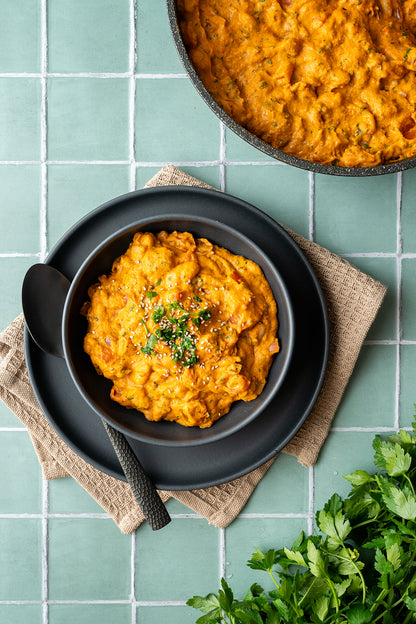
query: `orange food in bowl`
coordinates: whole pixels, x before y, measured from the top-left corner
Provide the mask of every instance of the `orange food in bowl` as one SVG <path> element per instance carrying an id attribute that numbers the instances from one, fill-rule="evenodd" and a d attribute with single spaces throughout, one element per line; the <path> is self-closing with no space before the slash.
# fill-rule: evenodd
<path id="1" fill-rule="evenodd" d="M 189 232 L 161 232 L 157 234 L 138 232 L 126 252 L 116 260 L 109 275 L 104 275 L 88 290 L 89 300 L 83 310 L 88 320 L 88 331 L 84 340 L 84 348 L 98 372 L 113 382 L 111 398 L 126 407 L 138 409 L 151 421 L 169 420 L 188 426 L 208 427 L 229 411 L 234 400 L 254 400 L 263 390 L 273 357 L 279 350 L 277 336 L 277 310 L 272 291 L 260 268 L 256 263 L 202 239 L 195 239 Z"/>
<path id="2" fill-rule="evenodd" d="M 177 0 L 180 29 L 191 60 L 200 78 L 216 102 L 240 125 L 273 147 L 297 157 L 318 163 L 348 167 L 364 167 L 393 162 L 416 156 L 416 0 Z"/>

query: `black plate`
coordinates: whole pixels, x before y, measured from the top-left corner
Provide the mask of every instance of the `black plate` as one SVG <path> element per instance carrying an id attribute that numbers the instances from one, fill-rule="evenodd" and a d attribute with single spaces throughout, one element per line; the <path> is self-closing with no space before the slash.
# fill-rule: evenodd
<path id="1" fill-rule="evenodd" d="M 326 371 L 329 343 L 329 328 L 326 305 L 319 283 L 306 258 L 291 237 L 275 222 L 259 210 L 241 200 L 221 192 L 189 187 L 160 187 L 133 192 L 115 199 L 96 209 L 75 225 L 59 242 L 48 256 L 47 262 L 59 270 L 71 280 L 84 260 L 95 247 L 114 231 L 137 220 L 162 213 L 204 215 L 235 228 L 253 240 L 276 264 L 286 284 L 293 305 L 295 321 L 295 342 L 292 360 L 284 382 L 277 395 L 262 414 L 251 423 L 231 436 L 202 446 L 183 448 L 154 445 L 129 438 L 130 444 L 158 488 L 172 490 L 204 488 L 234 479 L 260 466 L 282 449 L 296 433 L 309 415 L 321 388 Z M 119 479 L 125 480 L 121 467 L 101 422 L 76 389 L 64 360 L 48 355 L 39 349 L 25 329 L 25 355 L 30 378 L 35 394 L 50 424 L 70 447 L 90 464 Z"/>

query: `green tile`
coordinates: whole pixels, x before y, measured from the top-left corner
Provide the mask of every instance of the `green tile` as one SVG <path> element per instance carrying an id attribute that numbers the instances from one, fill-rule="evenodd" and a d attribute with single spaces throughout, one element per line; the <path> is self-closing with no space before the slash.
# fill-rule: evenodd
<path id="1" fill-rule="evenodd" d="M 40 604 L 0 604 L 0 621 L 9 624 L 44 624 L 42 605 Z M 50 624 L 54 624 L 51 621 Z"/>
<path id="2" fill-rule="evenodd" d="M 40 159 L 41 136 L 40 132 L 41 124 L 41 84 L 39 79 L 29 78 L 0 77 L 0 109 L 2 113 L 0 119 L 0 160 L 36 160 Z"/>
<path id="3" fill-rule="evenodd" d="M 261 162 L 275 162 L 275 160 L 239 137 L 237 134 L 228 128 L 225 129 L 226 144 L 226 159 L 229 161 Z"/>
<path id="4" fill-rule="evenodd" d="M 170 29 L 167 14 L 166 3 L 162 2 L 154 2 L 154 0 L 141 0 L 138 5 L 137 16 L 137 69 L 138 73 L 185 73 L 185 69 L 180 61 L 173 39 Z"/>
<path id="5" fill-rule="evenodd" d="M 135 173 L 136 179 L 136 190 L 142 189 L 149 180 L 159 172 L 160 172 L 161 168 L 160 166 L 142 167 L 138 166 Z"/>
<path id="6" fill-rule="evenodd" d="M 0 228 L 0 247 L 1 253 L 38 253 L 40 248 L 40 220 L 41 184 L 40 165 L 0 165 L 0 217 L 3 223 L 7 220 L 7 227 Z M 21 227 L 23 222 L 26 227 Z"/>
<path id="7" fill-rule="evenodd" d="M 245 518 L 237 518 L 226 530 L 226 579 L 238 599 L 242 599 L 252 583 L 258 583 L 268 591 L 274 587 L 269 575 L 265 572 L 253 570 L 246 565 L 257 547 L 264 552 L 272 548 L 290 547 L 301 531 L 307 532 L 307 519 L 293 518 L 265 518 L 261 519 Z M 216 591 L 215 585 L 205 591 L 204 595 L 211 591 Z"/>
<path id="8" fill-rule="evenodd" d="M 49 523 L 49 595 L 51 600 L 127 600 L 130 594 L 130 562 L 131 536 L 123 535 L 111 519 L 75 518 L 68 519 L 52 518 Z"/>
<path id="9" fill-rule="evenodd" d="M 7 475 L 7 479 L 3 479 L 0 491 L 0 513 L 42 513 L 42 475 L 40 466 L 29 435 L 25 432 L 2 431 L 0 435 L 0 474 Z"/>
<path id="10" fill-rule="evenodd" d="M 315 219 L 316 241 L 320 244 L 337 253 L 386 252 L 396 252 L 396 197 L 397 177 L 395 173 L 390 175 L 359 178 L 345 178 L 334 176 L 315 175 Z"/>
<path id="11" fill-rule="evenodd" d="M 38 261 L 38 258 L 22 257 L 12 258 L 0 258 L 0 289 L 2 296 L 0 311 L 0 330 L 5 329 L 15 317 L 22 312 L 21 301 L 21 286 L 26 272 L 30 266 Z"/>
<path id="12" fill-rule="evenodd" d="M 48 4 L 48 54 L 49 72 L 129 72 L 130 20 L 130 0 L 120 0 L 116 3 L 112 0 L 72 0 L 68 2 L 64 0 L 54 0 Z"/>
<path id="13" fill-rule="evenodd" d="M 48 240 L 50 249 L 70 227 L 89 212 L 107 201 L 130 191 L 130 167 L 126 165 L 90 165 L 86 164 L 78 165 L 57 165 L 48 165 Z"/>
<path id="14" fill-rule="evenodd" d="M 40 72 L 41 28 L 41 6 L 39 0 L 16 0 L 12 2 L 7 2 L 2 4 L 2 21 L 8 27 L 2 29 L 2 35 L 0 39 L 0 63 L 1 71 L 9 73 Z"/>
<path id="15" fill-rule="evenodd" d="M 135 593 L 137 601 L 160 601 L 185 600 L 192 595 L 207 592 L 207 588 L 217 585 L 219 564 L 219 531 L 204 519 L 175 519 L 161 531 L 153 532 L 146 523 L 137 531 L 136 546 L 136 564 Z"/>
<path id="16" fill-rule="evenodd" d="M 41 562 L 42 544 L 42 524 L 40 519 L 1 518 L 0 523 L 0 600 L 42 600 L 42 566 Z"/>
<path id="17" fill-rule="evenodd" d="M 199 611 L 187 606 L 177 606 L 166 605 L 162 606 L 149 607 L 145 606 L 138 606 L 137 613 L 136 624 L 160 624 L 163 622 L 170 624 L 194 624 L 197 618 L 203 614 Z"/>
<path id="18" fill-rule="evenodd" d="M 148 160 L 158 162 L 180 161 L 185 162 L 194 161 L 217 160 L 219 156 L 220 122 L 214 113 L 210 111 L 188 80 L 183 78 L 176 79 L 141 79 L 137 81 L 136 94 L 136 160 L 141 161 Z"/>
<path id="19" fill-rule="evenodd" d="M 416 169 L 412 169 L 407 171 L 403 172 L 403 180 L 402 203 L 401 218 L 403 250 L 406 253 L 416 252 L 416 230 L 415 209 L 414 199 L 416 191 Z"/>
<path id="20" fill-rule="evenodd" d="M 51 481 L 49 484 L 49 511 L 54 514 L 59 513 L 104 513 L 102 507 L 76 481 L 70 477 Z"/>
<path id="21" fill-rule="evenodd" d="M 350 263 L 380 282 L 387 286 L 387 292 L 375 319 L 367 335 L 367 340 L 395 340 L 397 333 L 397 264 L 395 258 L 377 257 L 346 258 Z"/>
<path id="22" fill-rule="evenodd" d="M 192 176 L 212 186 L 217 189 L 219 189 L 220 185 L 219 177 L 220 175 L 218 166 L 181 166 L 180 169 Z M 142 189 L 148 181 L 161 170 L 161 166 L 151 167 L 139 167 L 136 168 L 136 189 Z"/>
<path id="23" fill-rule="evenodd" d="M 276 459 L 256 488 L 241 513 L 249 513 L 304 513 L 308 512 L 309 496 L 309 470 L 298 463 L 295 457 L 281 452 Z"/>
<path id="24" fill-rule="evenodd" d="M 131 606 L 128 604 L 53 604 L 49 606 L 49 624 L 67 624 L 71 623 L 82 624 L 131 624 Z"/>
<path id="25" fill-rule="evenodd" d="M 402 345 L 400 349 L 400 426 L 405 427 L 412 426 L 415 419 L 416 409 L 416 390 L 415 386 L 416 372 L 416 345 Z"/>
<path id="26" fill-rule="evenodd" d="M 396 370 L 396 345 L 364 345 L 361 351 L 354 370 L 341 401 L 333 424 L 337 427 L 365 427 L 369 428 L 379 426 L 394 427 L 395 405 Z"/>
<path id="27" fill-rule="evenodd" d="M 0 402 L 0 427 L 23 427 L 22 423 L 19 420 L 15 415 L 1 399 Z"/>
<path id="28" fill-rule="evenodd" d="M 401 294 L 402 300 L 402 322 L 403 338 L 406 340 L 416 340 L 416 318 L 415 314 L 416 304 L 416 259 L 403 259 L 402 264 L 402 290 Z"/>
<path id="29" fill-rule="evenodd" d="M 267 213 L 277 221 L 304 236 L 308 236 L 309 210 L 309 173 L 304 171 L 283 165 L 258 166 L 236 165 L 226 166 L 226 192 L 239 197 L 252 204 Z"/>
<path id="30" fill-rule="evenodd" d="M 220 191 L 220 171 L 218 166 L 181 166 L 180 169 L 186 173 L 211 186 Z"/>
<path id="31" fill-rule="evenodd" d="M 48 79 L 48 156 L 50 160 L 124 160 L 129 158 L 129 78 L 62 78 L 56 77 Z"/>
<path id="32" fill-rule="evenodd" d="M 365 470 L 371 473 L 375 471 L 373 460 L 373 453 L 372 444 L 375 434 L 367 432 L 330 432 L 328 437 L 321 451 L 314 469 L 315 475 L 315 511 L 321 510 L 329 498 L 336 492 L 343 497 L 347 496 L 350 491 L 350 484 L 342 476 L 358 469 Z"/>

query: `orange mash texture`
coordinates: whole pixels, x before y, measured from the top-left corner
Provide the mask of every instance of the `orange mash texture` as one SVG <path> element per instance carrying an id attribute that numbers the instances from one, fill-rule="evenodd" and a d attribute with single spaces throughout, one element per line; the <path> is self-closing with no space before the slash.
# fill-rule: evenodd
<path id="1" fill-rule="evenodd" d="M 215 100 L 235 121 L 268 144 L 289 154 L 314 162 L 349 167 L 361 167 L 393 162 L 416 155 L 416 0 L 178 0 L 180 27 L 191 60 L 204 84 Z"/>
<path id="2" fill-rule="evenodd" d="M 278 352 L 276 303 L 269 285 L 258 264 L 202 239 L 195 239 L 189 232 L 162 232 L 157 234 L 138 232 L 126 252 L 115 261 L 110 274 L 101 276 L 98 283 L 89 288 L 89 300 L 82 311 L 88 318 L 88 331 L 84 340 L 84 346 L 98 372 L 113 382 L 111 398 L 124 406 L 137 409 L 151 421 L 170 420 L 188 426 L 208 427 L 229 411 L 232 403 L 237 400 L 250 401 L 257 397 L 263 389 L 274 354 Z"/>

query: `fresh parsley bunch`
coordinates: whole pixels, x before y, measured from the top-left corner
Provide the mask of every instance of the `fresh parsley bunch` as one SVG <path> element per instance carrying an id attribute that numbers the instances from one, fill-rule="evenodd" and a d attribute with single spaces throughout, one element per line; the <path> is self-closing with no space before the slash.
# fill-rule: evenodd
<path id="1" fill-rule="evenodd" d="M 243 600 L 237 600 L 227 582 L 223 579 L 218 594 L 209 594 L 205 597 L 195 596 L 186 603 L 204 613 L 196 624 L 311 624 L 368 624 L 408 624 L 416 621 L 416 419 L 411 433 L 402 430 L 384 440 L 376 436 L 373 443 L 376 471 L 373 475 L 361 469 L 344 476 L 351 484 L 351 490 L 345 501 L 335 493 L 322 510 L 316 513 L 317 534 L 306 537 L 302 532 L 290 548 L 271 549 L 264 553 L 257 549 L 247 564 L 251 569 L 268 572 L 276 588 L 267 592 L 257 582 L 251 586 Z"/>

